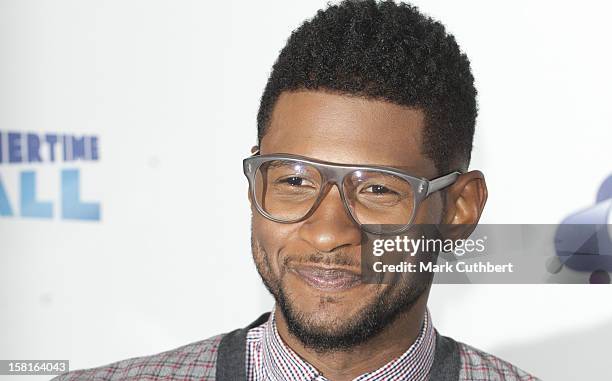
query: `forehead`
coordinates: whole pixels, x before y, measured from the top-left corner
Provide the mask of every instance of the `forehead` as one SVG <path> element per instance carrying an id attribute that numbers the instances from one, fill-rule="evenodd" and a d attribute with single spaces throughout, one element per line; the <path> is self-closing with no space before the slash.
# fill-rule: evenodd
<path id="1" fill-rule="evenodd" d="M 422 154 L 422 134 L 424 123 L 424 115 L 421 110 L 398 105 L 383 101 L 320 91 L 295 91 L 282 93 L 275 104 L 267 131 L 259 147 L 262 154 L 277 153 L 290 153 L 338 163 L 380 165 L 399 167 L 427 177 L 435 176 L 435 167 L 432 161 Z"/>

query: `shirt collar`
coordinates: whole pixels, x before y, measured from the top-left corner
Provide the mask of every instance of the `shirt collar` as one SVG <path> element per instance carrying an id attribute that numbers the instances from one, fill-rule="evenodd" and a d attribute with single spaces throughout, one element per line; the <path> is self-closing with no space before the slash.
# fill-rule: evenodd
<path id="1" fill-rule="evenodd" d="M 354 378 L 355 381 L 394 380 L 404 380 L 408 379 L 417 381 L 426 380 L 433 363 L 435 348 L 435 332 L 428 309 L 426 309 L 421 330 L 416 340 L 403 354 L 377 369 Z M 297 380 L 301 381 L 326 380 L 315 368 L 300 357 L 284 343 L 278 332 L 274 315 L 274 311 L 272 311 L 264 329 L 262 340 L 262 354 L 263 366 L 270 377 L 276 380 Z"/>

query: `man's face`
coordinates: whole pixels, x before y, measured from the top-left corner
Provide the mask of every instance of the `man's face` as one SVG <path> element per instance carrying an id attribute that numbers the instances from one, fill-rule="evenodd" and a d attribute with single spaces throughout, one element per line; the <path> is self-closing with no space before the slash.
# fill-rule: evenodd
<path id="1" fill-rule="evenodd" d="M 283 224 L 271 221 L 260 215 L 253 206 L 252 235 L 253 254 L 258 271 L 279 305 L 291 332 L 306 345 L 323 349 L 342 349 L 367 340 L 381 330 L 427 291 L 430 284 L 415 280 L 388 285 L 366 284 L 354 280 L 349 274 L 360 274 L 360 254 L 361 230 L 344 209 L 337 187 L 332 187 L 311 217 L 297 223 Z M 288 153 L 336 163 L 377 165 L 397 167 L 417 176 L 432 178 L 438 176 L 433 162 L 421 153 L 424 115 L 421 111 L 380 101 L 316 91 L 301 91 L 282 93 L 274 108 L 270 124 L 260 147 L 261 154 Z M 438 223 L 441 218 L 442 203 L 439 192 L 429 197 L 420 205 L 415 223 Z"/>

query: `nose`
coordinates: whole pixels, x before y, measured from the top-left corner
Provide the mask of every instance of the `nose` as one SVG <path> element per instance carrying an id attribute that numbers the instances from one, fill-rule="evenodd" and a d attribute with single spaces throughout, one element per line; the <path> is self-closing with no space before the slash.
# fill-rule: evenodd
<path id="1" fill-rule="evenodd" d="M 337 249 L 360 245 L 361 239 L 361 230 L 357 223 L 350 216 L 344 206 L 339 190 L 337 186 L 333 186 L 324 197 L 314 212 L 301 226 L 299 232 L 300 238 L 308 242 L 312 247 L 321 252 L 330 252 Z"/>

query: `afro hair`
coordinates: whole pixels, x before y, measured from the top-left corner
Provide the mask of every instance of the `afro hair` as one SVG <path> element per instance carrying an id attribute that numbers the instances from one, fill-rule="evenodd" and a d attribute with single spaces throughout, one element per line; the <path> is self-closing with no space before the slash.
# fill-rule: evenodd
<path id="1" fill-rule="evenodd" d="M 281 92 L 299 90 L 321 90 L 385 101 L 422 110 L 426 116 L 422 152 L 433 161 L 440 173 L 456 169 L 467 169 L 470 159 L 477 111 L 476 92 L 468 58 L 460 49 L 454 37 L 446 32 L 442 24 L 423 14 L 415 6 L 391 1 L 359 0 L 346 0 L 336 5 L 330 5 L 305 22 L 293 32 L 277 58 L 262 96 L 257 118 L 259 143 L 264 136 L 274 106 Z"/>

